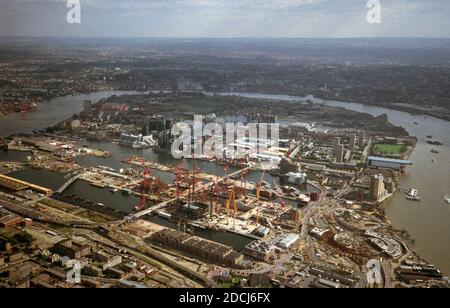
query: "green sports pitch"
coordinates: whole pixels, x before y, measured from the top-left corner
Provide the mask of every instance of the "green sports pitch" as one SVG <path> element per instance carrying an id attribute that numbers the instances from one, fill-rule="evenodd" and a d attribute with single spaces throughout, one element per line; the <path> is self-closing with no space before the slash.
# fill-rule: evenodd
<path id="1" fill-rule="evenodd" d="M 405 153 L 407 149 L 407 146 L 405 145 L 401 145 L 381 144 L 376 144 L 375 146 L 374 144 L 373 151 L 374 153 L 391 154 L 397 154 L 399 155 Z"/>

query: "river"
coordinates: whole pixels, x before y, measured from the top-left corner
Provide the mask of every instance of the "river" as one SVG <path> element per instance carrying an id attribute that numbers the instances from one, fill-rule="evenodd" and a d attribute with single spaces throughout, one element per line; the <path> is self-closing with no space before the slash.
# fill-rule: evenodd
<path id="1" fill-rule="evenodd" d="M 401 186 L 405 188 L 413 187 L 419 189 L 422 199 L 422 203 L 413 203 L 406 200 L 404 193 L 399 192 L 391 199 L 385 203 L 386 212 L 389 219 L 395 228 L 407 230 L 416 241 L 415 248 L 418 254 L 439 267 L 446 275 L 450 274 L 450 250 L 448 246 L 450 239 L 450 205 L 445 203 L 444 196 L 450 193 L 450 122 L 427 116 L 420 116 L 394 110 L 355 103 L 313 99 L 315 103 L 345 108 L 374 115 L 387 114 L 389 119 L 393 124 L 404 127 L 412 136 L 418 137 L 418 144 L 411 158 L 414 164 L 407 168 L 405 176 L 401 179 Z M 51 126 L 81 111 L 83 100 L 88 99 L 94 101 L 114 95 L 138 93 L 136 92 L 100 92 L 91 94 L 72 97 L 60 97 L 41 103 L 37 111 L 23 114 L 13 114 L 0 118 L 0 131 L 2 135 L 6 135 L 36 130 Z M 136 154 L 147 159 L 167 164 L 178 164 L 169 155 L 156 153 L 151 150 L 132 151 L 128 148 L 109 143 L 91 142 L 90 146 L 110 151 L 113 155 L 109 159 L 81 158 L 80 162 L 89 166 L 106 165 L 118 169 L 124 165 L 120 162 L 124 157 Z M 92 187 L 77 183 L 69 189 L 69 193 L 77 193 L 100 201 L 111 194 L 107 189 L 99 194 L 95 194 Z M 284 95 L 272 95 L 245 93 L 218 93 L 224 95 L 237 95 L 245 97 L 259 98 L 275 100 L 304 101 L 310 97 L 299 97 Z M 121 196 L 112 202 L 111 207 L 130 212 L 137 200 Z M 34 179 L 41 182 L 50 181 L 49 186 L 59 186 L 60 179 L 50 176 L 39 179 L 33 171 L 24 171 L 18 175 L 25 179 Z M 207 162 L 197 162 L 198 166 L 204 171 L 221 175 L 225 174 L 223 167 Z M 22 153 L 17 155 L 0 151 L 0 160 L 23 160 L 26 156 Z M 433 140 L 441 141 L 445 145 L 438 147 L 428 145 L 426 141 L 429 135 L 433 136 Z M 173 175 L 154 172 L 166 182 L 173 182 Z M 249 181 L 259 181 L 262 173 L 252 173 L 249 177 Z M 265 181 L 271 182 L 277 178 L 266 175 Z M 431 149 L 439 150 L 439 154 L 431 154 Z"/>
<path id="2" fill-rule="evenodd" d="M 14 134 L 31 132 L 34 130 L 38 130 L 53 126 L 75 114 L 80 113 L 83 109 L 83 100 L 91 100 L 92 102 L 96 102 L 103 98 L 109 97 L 113 95 L 132 94 L 137 94 L 143 92 L 129 91 L 106 91 L 104 92 L 97 92 L 75 96 L 67 96 L 44 100 L 44 101 L 38 104 L 38 109 L 35 111 L 23 113 L 14 113 L 0 117 L 0 135 L 6 136 Z"/>
<path id="3" fill-rule="evenodd" d="M 396 229 L 407 230 L 415 241 L 415 251 L 421 256 L 441 269 L 446 275 L 450 275 L 450 205 L 443 200 L 446 195 L 450 196 L 450 122 L 428 116 L 415 115 L 395 110 L 365 105 L 359 103 L 324 100 L 313 98 L 313 102 L 336 107 L 341 107 L 359 112 L 366 113 L 376 116 L 383 114 L 387 114 L 389 121 L 395 125 L 403 127 L 407 130 L 409 134 L 418 138 L 418 144 L 411 158 L 413 165 L 407 168 L 405 176 L 401 180 L 401 188 L 415 188 L 419 190 L 422 202 L 418 203 L 407 201 L 403 192 L 399 192 L 391 199 L 385 202 L 386 213 L 388 218 Z M 218 93 L 224 95 L 239 95 L 243 97 L 293 101 L 304 101 L 312 97 L 298 97 L 286 95 L 269 95 L 249 93 Z M 427 136 L 432 136 L 434 140 L 442 142 L 444 146 L 429 146 Z M 436 155 L 431 153 L 432 148 L 440 152 Z"/>

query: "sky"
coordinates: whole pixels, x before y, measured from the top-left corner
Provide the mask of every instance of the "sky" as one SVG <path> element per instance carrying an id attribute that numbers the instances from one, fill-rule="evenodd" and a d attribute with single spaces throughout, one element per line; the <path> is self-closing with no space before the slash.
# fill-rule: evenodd
<path id="1" fill-rule="evenodd" d="M 450 37 L 450 9 L 449 0 L 378 0 L 381 4 L 381 24 L 371 24 L 367 22 L 368 0 L 79 0 L 81 4 L 81 24 L 68 24 L 66 17 L 68 11 L 67 0 L 0 0 L 0 36 L 65 36 L 88 37 L 260 37 L 268 38 L 287 37 L 324 37 L 329 38 L 352 37 Z"/>

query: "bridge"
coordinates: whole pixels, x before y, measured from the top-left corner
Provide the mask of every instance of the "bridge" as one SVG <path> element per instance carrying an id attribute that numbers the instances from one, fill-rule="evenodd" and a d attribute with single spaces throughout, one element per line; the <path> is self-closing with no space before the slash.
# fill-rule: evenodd
<path id="1" fill-rule="evenodd" d="M 217 183 L 221 183 L 227 180 L 243 173 L 251 169 L 253 167 L 249 167 L 239 170 L 221 178 L 216 182 L 211 182 L 198 188 L 194 189 L 194 191 L 189 191 L 184 195 L 180 197 L 181 198 L 186 198 L 193 194 L 205 191 L 207 190 Z M 177 197 L 172 199 L 165 201 L 155 206 L 137 213 L 127 216 L 124 220 L 125 222 L 134 221 L 142 217 L 156 212 L 169 204 L 177 201 L 179 198 Z"/>
<path id="2" fill-rule="evenodd" d="M 57 191 L 57 193 L 61 194 L 62 193 L 67 189 L 74 183 L 82 176 L 82 173 L 77 173 L 73 176 L 60 187 Z"/>

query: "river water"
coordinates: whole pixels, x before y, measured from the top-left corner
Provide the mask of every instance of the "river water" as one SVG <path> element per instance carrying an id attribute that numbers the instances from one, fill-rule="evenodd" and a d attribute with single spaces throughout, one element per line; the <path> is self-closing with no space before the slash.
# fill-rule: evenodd
<path id="1" fill-rule="evenodd" d="M 387 215 L 395 228 L 407 230 L 416 241 L 415 249 L 420 255 L 440 268 L 446 275 L 450 274 L 450 205 L 445 203 L 444 196 L 450 193 L 450 122 L 427 116 L 419 116 L 393 110 L 353 103 L 314 99 L 315 102 L 331 106 L 341 107 L 374 115 L 387 114 L 393 124 L 404 127 L 413 136 L 419 137 L 417 147 L 412 156 L 413 166 L 407 168 L 405 176 L 401 179 L 401 188 L 418 188 L 422 199 L 421 203 L 408 202 L 403 193 L 399 192 L 385 204 Z M 5 135 L 31 131 L 51 126 L 81 111 L 83 100 L 88 99 L 94 101 L 114 95 L 138 93 L 136 92 L 99 92 L 91 94 L 72 97 L 62 97 L 42 102 L 37 111 L 23 114 L 13 114 L 0 118 L 0 134 Z M 156 153 L 151 150 L 133 150 L 110 143 L 94 142 L 86 142 L 92 147 L 106 150 L 112 152 L 112 158 L 80 158 L 80 163 L 90 166 L 106 165 L 115 168 L 123 167 L 122 159 L 131 155 L 136 155 L 165 164 L 179 164 L 170 155 Z M 110 193 L 108 189 L 100 190 L 85 183 L 77 182 L 67 191 L 95 201 L 100 202 L 119 210 L 130 212 L 136 204 L 136 198 Z M 26 170 L 18 173 L 17 177 L 51 188 L 58 187 L 63 181 L 63 176 L 34 170 Z M 246 93 L 219 93 L 223 95 L 239 95 L 244 97 L 261 98 L 275 100 L 304 101 L 311 97 L 297 97 L 285 95 L 270 95 Z M 207 162 L 196 162 L 197 166 L 203 171 L 220 175 L 225 175 L 224 167 Z M 26 154 L 17 152 L 11 153 L 0 151 L 0 160 L 26 160 Z M 154 175 L 169 183 L 174 181 L 173 175 L 161 172 L 154 171 Z M 428 135 L 445 144 L 439 147 L 427 145 Z M 250 181 L 259 182 L 262 173 L 253 173 L 248 176 Z M 277 178 L 266 175 L 265 181 L 271 182 Z M 221 237 L 220 242 L 227 242 L 226 234 Z M 440 154 L 431 154 L 431 149 L 439 150 Z M 246 241 L 236 239 L 239 247 Z M 218 235 L 208 235 L 203 237 L 213 237 Z M 191 161 L 187 165 L 191 168 Z"/>
<path id="2" fill-rule="evenodd" d="M 418 138 L 418 144 L 411 158 L 413 165 L 407 168 L 405 176 L 401 180 L 401 188 L 415 188 L 419 190 L 422 202 L 418 203 L 407 201 L 404 193 L 399 192 L 384 204 L 387 216 L 395 228 L 407 230 L 416 242 L 415 249 L 419 255 L 436 265 L 446 274 L 450 276 L 450 206 L 443 200 L 446 195 L 450 196 L 450 122 L 428 116 L 415 115 L 395 110 L 371 106 L 350 102 L 342 102 L 327 100 L 313 99 L 314 102 L 330 106 L 340 107 L 377 116 L 386 113 L 390 122 L 407 130 L 409 134 Z M 273 100 L 304 101 L 312 97 L 299 97 L 284 95 L 270 95 L 247 93 L 220 93 L 224 95 L 239 95 L 244 97 L 269 99 Z M 434 140 L 442 142 L 443 146 L 429 146 L 427 136 L 432 136 Z M 431 154 L 432 149 L 438 150 L 440 154 Z"/>

